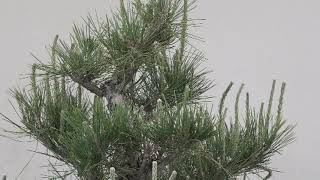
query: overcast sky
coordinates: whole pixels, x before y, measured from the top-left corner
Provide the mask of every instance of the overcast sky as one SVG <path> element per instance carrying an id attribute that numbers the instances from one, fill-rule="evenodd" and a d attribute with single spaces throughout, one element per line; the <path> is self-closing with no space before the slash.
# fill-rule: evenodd
<path id="1" fill-rule="evenodd" d="M 282 173 L 276 173 L 272 179 L 277 180 L 288 180 L 319 179 L 320 143 L 320 122 L 318 116 L 320 97 L 319 63 L 320 55 L 320 0 L 198 0 L 198 7 L 193 14 L 195 18 L 206 18 L 202 27 L 193 31 L 206 40 L 202 43 L 197 42 L 197 47 L 204 51 L 208 59 L 205 65 L 214 72 L 209 76 L 216 81 L 217 86 L 208 94 L 218 96 L 230 81 L 234 81 L 238 87 L 242 82 L 246 83 L 246 90 L 251 92 L 251 98 L 256 103 L 267 99 L 272 80 L 284 81 L 288 83 L 285 105 L 285 116 L 289 123 L 297 123 L 296 135 L 298 139 L 285 150 L 281 156 L 277 156 L 271 165 Z M 72 22 L 81 22 L 81 17 L 95 11 L 102 15 L 109 11 L 111 6 L 115 6 L 118 0 L 29 0 L 25 1 L 17 0 L 0 0 L 0 111 L 13 118 L 18 119 L 8 102 L 9 95 L 8 88 L 21 84 L 21 74 L 27 73 L 34 60 L 31 56 L 30 52 L 44 58 L 46 51 L 45 46 L 51 43 L 55 34 L 59 34 L 61 38 L 66 38 L 72 27 Z M 0 172 L 7 172 L 10 180 L 17 176 L 19 172 L 33 155 L 30 151 L 35 149 L 35 143 L 19 143 L 0 137 Z M 45 157 L 36 155 L 18 179 L 24 180 L 39 179 L 48 170 L 40 167 L 48 164 Z M 4 122 L 0 122 L 0 127 L 7 127 Z"/>

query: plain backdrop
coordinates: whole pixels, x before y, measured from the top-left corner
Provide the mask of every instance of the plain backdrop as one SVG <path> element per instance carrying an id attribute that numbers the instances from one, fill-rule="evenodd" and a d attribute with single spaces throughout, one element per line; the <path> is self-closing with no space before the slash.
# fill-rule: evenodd
<path id="1" fill-rule="evenodd" d="M 206 42 L 196 42 L 197 47 L 205 52 L 208 61 L 203 65 L 214 72 L 209 75 L 218 84 L 209 93 L 209 95 L 219 96 L 230 81 L 235 81 L 237 88 L 242 83 L 246 83 L 246 90 L 251 92 L 251 98 L 255 104 L 267 99 L 272 80 L 285 81 L 288 85 L 285 106 L 285 116 L 289 123 L 297 123 L 296 134 L 297 140 L 283 151 L 281 156 L 276 156 L 273 160 L 272 166 L 282 172 L 274 174 L 273 180 L 290 180 L 319 179 L 320 143 L 320 122 L 319 118 L 320 86 L 319 73 L 320 45 L 320 0 L 199 0 L 197 9 L 193 12 L 194 18 L 205 18 L 202 27 L 192 31 L 203 38 Z M 32 52 L 41 58 L 46 58 L 46 51 L 45 46 L 51 43 L 55 35 L 59 34 L 62 39 L 66 39 L 72 27 L 72 22 L 81 22 L 81 17 L 86 16 L 89 12 L 103 15 L 109 11 L 111 6 L 115 7 L 118 0 L 14 0 L 0 0 L 0 111 L 18 121 L 16 116 L 8 101 L 10 97 L 8 89 L 18 85 L 23 86 L 22 75 L 29 72 L 30 66 L 35 61 L 29 53 Z M 20 143 L 0 137 L 0 171 L 8 174 L 10 180 L 15 178 L 31 158 L 32 160 L 17 179 L 26 180 L 39 179 L 48 172 L 44 166 L 49 165 L 46 157 L 36 155 L 32 158 L 37 143 Z M 1 121 L 0 128 L 8 128 L 7 124 Z"/>

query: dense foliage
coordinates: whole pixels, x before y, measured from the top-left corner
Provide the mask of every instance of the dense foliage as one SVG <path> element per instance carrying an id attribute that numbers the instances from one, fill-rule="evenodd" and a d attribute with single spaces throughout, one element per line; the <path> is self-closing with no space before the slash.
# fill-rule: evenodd
<path id="1" fill-rule="evenodd" d="M 278 107 L 274 113 L 273 102 L 276 84 L 273 83 L 269 100 L 267 104 L 262 103 L 258 110 L 250 106 L 249 94 L 246 94 L 244 114 L 240 112 L 242 85 L 235 99 L 235 107 L 230 114 L 224 103 L 234 83 L 229 85 L 222 96 L 217 110 L 208 110 L 202 102 L 208 98 L 203 94 L 214 85 L 206 76 L 208 72 L 199 68 L 201 63 L 205 58 L 201 52 L 190 45 L 188 29 L 195 22 L 187 16 L 195 6 L 195 2 L 191 0 L 149 0 L 145 2 L 138 0 L 125 4 L 122 0 L 119 9 L 104 19 L 88 17 L 82 26 L 75 25 L 69 41 L 60 40 L 56 37 L 50 50 L 51 61 L 33 64 L 29 87 L 13 89 L 12 93 L 17 102 L 17 110 L 23 124 L 16 123 L 3 115 L 4 118 L 12 123 L 25 133 L 32 136 L 50 150 L 46 155 L 57 159 L 69 166 L 73 174 L 84 180 L 97 180 L 108 179 L 109 167 L 116 167 L 118 179 L 141 180 L 150 179 L 152 162 L 157 160 L 160 179 L 167 179 L 173 170 L 177 170 L 178 174 L 177 179 L 209 179 L 218 180 L 231 179 L 248 174 L 258 174 L 263 171 L 268 173 L 266 179 L 272 175 L 272 169 L 268 166 L 272 156 L 278 153 L 293 140 L 293 126 L 285 124 L 282 109 L 285 84 L 282 84 Z M 62 173 L 56 170 L 57 177 L 63 179 L 68 172 Z"/>

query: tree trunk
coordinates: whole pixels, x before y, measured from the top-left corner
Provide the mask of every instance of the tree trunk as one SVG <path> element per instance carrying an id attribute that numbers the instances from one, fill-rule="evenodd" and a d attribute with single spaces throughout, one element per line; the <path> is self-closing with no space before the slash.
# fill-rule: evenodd
<path id="1" fill-rule="evenodd" d="M 104 176 L 99 167 L 95 167 L 93 168 L 88 172 L 86 173 L 84 178 L 82 179 L 85 180 L 102 180 Z"/>

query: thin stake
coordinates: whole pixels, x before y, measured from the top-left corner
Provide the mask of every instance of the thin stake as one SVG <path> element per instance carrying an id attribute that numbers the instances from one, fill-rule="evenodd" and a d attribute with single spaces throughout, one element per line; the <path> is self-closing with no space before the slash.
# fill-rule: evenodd
<path id="1" fill-rule="evenodd" d="M 158 162 L 154 161 L 152 163 L 152 180 L 157 180 L 157 163 Z"/>

